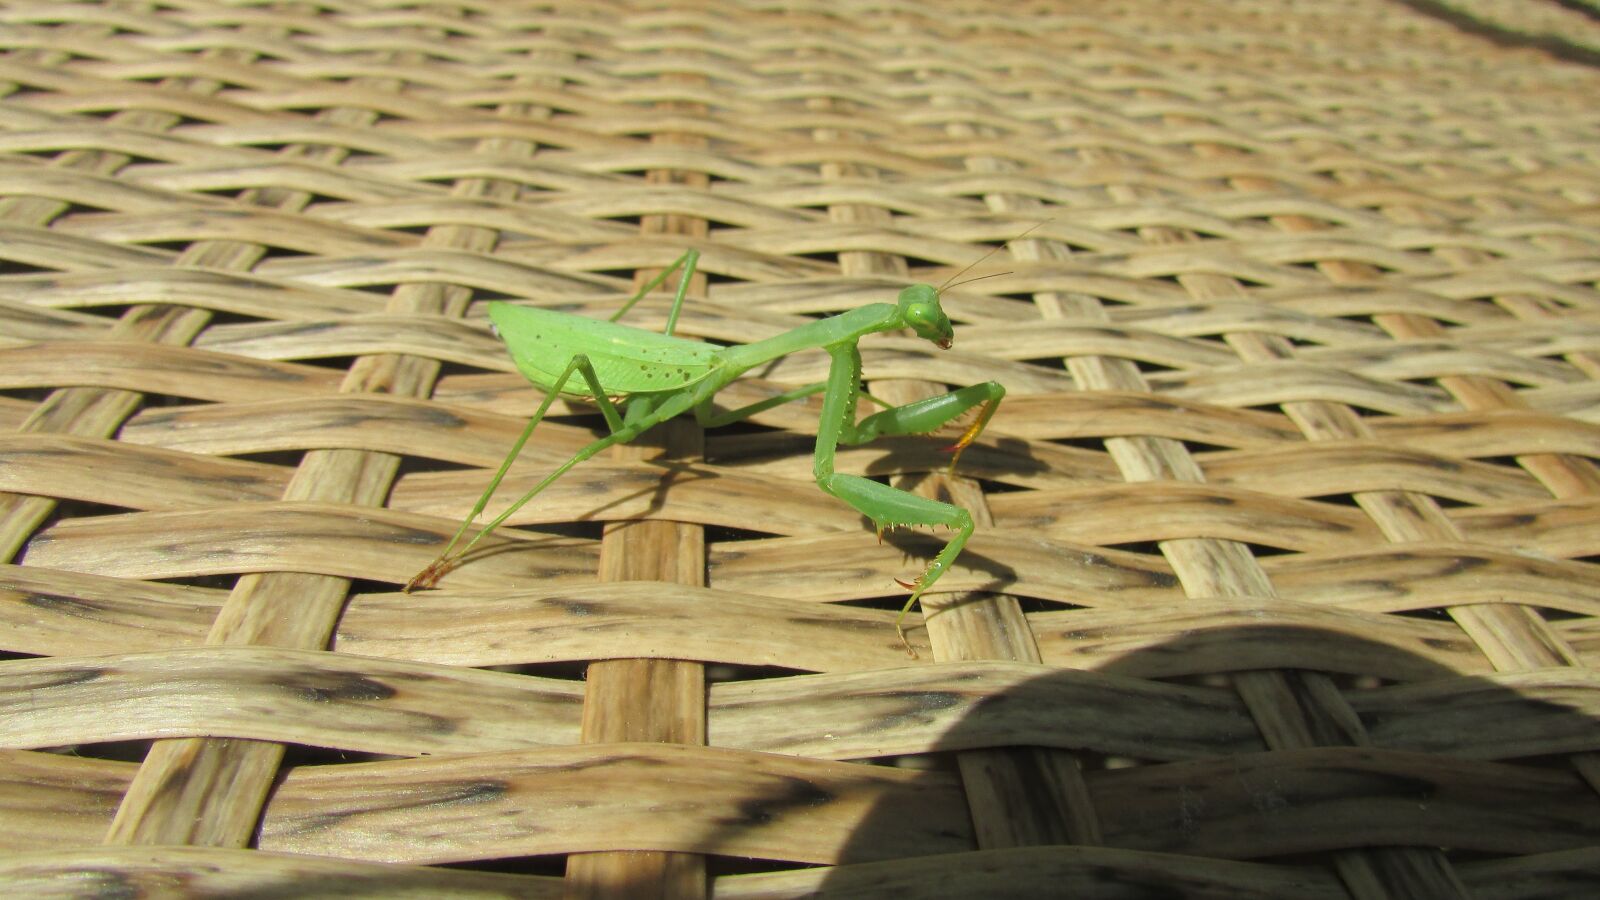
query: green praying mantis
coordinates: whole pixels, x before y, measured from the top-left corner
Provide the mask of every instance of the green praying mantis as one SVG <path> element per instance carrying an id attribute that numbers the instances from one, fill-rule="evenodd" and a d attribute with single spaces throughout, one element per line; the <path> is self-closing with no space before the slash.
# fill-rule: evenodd
<path id="1" fill-rule="evenodd" d="M 865 444 L 882 435 L 929 434 L 981 404 L 977 416 L 948 450 L 952 455 L 949 470 L 990 421 L 1006 391 L 993 380 L 895 407 L 864 394 L 859 340 L 869 334 L 907 328 L 945 350 L 953 344 L 953 327 L 939 300 L 954 280 L 999 250 L 998 246 L 936 287 L 921 283 L 901 289 L 896 303 L 872 303 L 751 344 L 723 346 L 673 335 L 699 253 L 691 248 L 644 286 L 606 321 L 497 301 L 489 304 L 489 315 L 520 373 L 545 391 L 544 400 L 440 556 L 409 581 L 404 591 L 430 587 L 458 565 L 477 543 L 569 470 L 610 446 L 625 443 L 658 424 L 691 410 L 701 426 L 709 428 L 738 422 L 767 409 L 821 392 L 823 399 L 814 454 L 814 474 L 818 487 L 869 517 L 881 538 L 885 527 L 944 526 L 957 532 L 914 582 L 895 580 L 912 593 L 895 619 L 896 632 L 914 657 L 902 623 L 907 613 L 957 558 L 975 529 L 970 512 L 955 505 L 926 498 L 860 476 L 834 472 L 837 446 Z M 484 508 L 558 395 L 594 402 L 604 418 L 610 433 L 582 448 L 485 526 L 461 550 L 452 552 Z M 718 412 L 712 407 L 716 394 L 751 368 L 814 347 L 824 349 L 831 358 L 828 378 L 734 410 Z M 616 324 L 637 302 L 681 268 L 683 272 L 662 334 Z M 857 399 L 864 396 L 886 408 L 856 421 Z"/>

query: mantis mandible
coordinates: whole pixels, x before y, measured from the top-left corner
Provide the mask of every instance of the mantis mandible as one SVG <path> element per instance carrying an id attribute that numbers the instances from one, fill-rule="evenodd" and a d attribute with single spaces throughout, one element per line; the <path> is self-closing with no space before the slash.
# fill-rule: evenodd
<path id="1" fill-rule="evenodd" d="M 814 474 L 818 487 L 869 517 L 881 536 L 886 527 L 942 525 L 957 532 L 914 582 L 896 581 L 912 593 L 895 619 L 896 633 L 915 657 L 903 628 L 904 617 L 958 557 L 974 530 L 973 517 L 959 506 L 925 498 L 860 476 L 834 472 L 837 445 L 861 445 L 883 435 L 928 434 L 980 404 L 978 416 L 946 451 L 952 453 L 949 470 L 987 425 L 1006 391 L 993 380 L 874 413 L 856 422 L 856 400 L 863 395 L 859 339 L 869 334 L 906 328 L 945 350 L 952 345 L 953 329 L 939 298 L 955 279 L 999 250 L 998 246 L 935 288 L 921 283 L 901 289 L 896 303 L 872 303 L 751 344 L 721 346 L 673 335 L 699 253 L 692 248 L 645 285 L 606 321 L 497 301 L 489 304 L 489 315 L 519 371 L 547 395 L 470 512 L 439 557 L 409 581 L 404 591 L 431 587 L 456 566 L 477 543 L 566 472 L 610 446 L 625 443 L 660 423 L 691 410 L 703 428 L 730 424 L 779 405 L 820 393 L 823 397 L 814 456 Z M 475 521 L 557 396 L 565 395 L 595 403 L 610 432 L 581 449 L 480 530 L 460 551 L 452 552 Z M 832 359 L 827 379 L 730 411 L 714 411 L 714 396 L 748 369 L 812 347 L 824 349 Z M 663 334 L 616 324 L 633 306 L 680 267 L 682 271 Z"/>

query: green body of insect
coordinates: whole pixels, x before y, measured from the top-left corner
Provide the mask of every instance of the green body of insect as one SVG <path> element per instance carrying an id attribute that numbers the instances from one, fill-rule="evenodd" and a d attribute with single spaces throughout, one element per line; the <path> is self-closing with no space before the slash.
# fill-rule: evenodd
<path id="1" fill-rule="evenodd" d="M 859 445 L 882 435 L 931 433 L 976 406 L 983 406 L 973 423 L 949 449 L 957 455 L 979 435 L 1006 392 L 999 383 L 988 382 L 874 413 L 856 422 L 856 400 L 862 395 L 859 339 L 868 334 L 905 328 L 945 349 L 951 345 L 954 332 L 934 287 L 916 284 L 901 291 L 897 302 L 870 304 L 756 343 L 724 347 L 671 335 L 699 254 L 692 249 L 637 293 L 608 322 L 495 301 L 488 312 L 520 372 L 547 392 L 546 398 L 441 556 L 410 581 L 405 590 L 435 585 L 476 543 L 565 472 L 609 446 L 627 442 L 657 424 L 691 410 L 705 428 L 731 423 L 772 407 L 818 393 L 824 395 L 813 465 L 817 485 L 869 517 L 879 531 L 892 526 L 946 526 L 957 533 L 913 583 L 900 582 L 913 592 L 894 623 L 903 641 L 902 618 L 956 559 L 975 528 L 969 512 L 954 505 L 924 498 L 863 477 L 833 471 L 837 445 Z M 606 420 L 610 434 L 584 447 L 488 524 L 461 551 L 451 554 L 489 499 L 557 395 L 592 399 Z M 748 369 L 800 350 L 821 347 L 832 357 L 828 378 L 733 411 L 716 412 L 711 405 L 716 394 Z M 678 268 L 684 269 L 664 332 L 659 334 L 614 323 L 636 302 Z"/>

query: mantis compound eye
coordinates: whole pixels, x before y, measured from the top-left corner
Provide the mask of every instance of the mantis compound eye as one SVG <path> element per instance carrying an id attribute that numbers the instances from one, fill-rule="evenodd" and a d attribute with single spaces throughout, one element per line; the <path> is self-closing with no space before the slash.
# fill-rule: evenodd
<path id="1" fill-rule="evenodd" d="M 915 302 L 907 305 L 904 316 L 906 324 L 919 336 L 934 343 L 944 349 L 948 349 L 953 337 L 951 325 L 936 300 L 928 303 Z"/>

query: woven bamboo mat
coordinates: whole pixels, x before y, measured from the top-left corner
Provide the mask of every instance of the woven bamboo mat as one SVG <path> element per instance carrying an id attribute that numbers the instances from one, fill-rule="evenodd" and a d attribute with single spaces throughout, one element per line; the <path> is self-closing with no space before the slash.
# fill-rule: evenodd
<path id="1" fill-rule="evenodd" d="M 1600 891 L 1600 122 L 1600 69 L 1460 27 L 1459 16 L 1600 48 L 1583 4 L 1258 0 L 1238 3 L 570 2 L 49 2 L 0 8 L 0 815 L 0 885 L 13 896 L 625 896 L 1562 897 Z M 812 481 L 818 396 L 715 430 L 681 419 L 575 468 L 432 592 L 398 589 L 438 553 L 540 400 L 487 328 L 486 301 L 501 298 L 599 318 L 689 247 L 702 253 L 678 333 L 722 344 L 752 342 L 949 275 L 1000 247 L 943 300 L 957 327 L 951 351 L 896 333 L 861 340 L 868 390 L 896 404 L 992 378 L 1009 390 L 997 417 L 949 476 L 939 436 L 898 437 L 840 451 L 837 466 L 972 510 L 977 534 L 910 623 L 911 660 L 891 627 L 911 579 L 946 535 L 873 529 Z M 507 479 L 523 491 L 604 429 L 593 407 L 559 401 Z M 718 398 L 730 410 L 823 378 L 829 357 L 811 349 L 754 371 Z M 669 295 L 655 294 L 627 321 L 661 329 Z"/>

